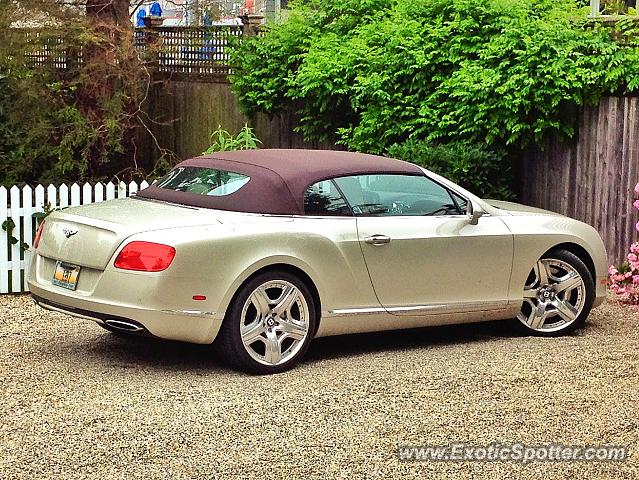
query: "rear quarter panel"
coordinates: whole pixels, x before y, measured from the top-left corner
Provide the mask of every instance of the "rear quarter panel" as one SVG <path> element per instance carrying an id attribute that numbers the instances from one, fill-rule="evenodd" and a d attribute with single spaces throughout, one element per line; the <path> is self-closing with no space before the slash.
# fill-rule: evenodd
<path id="1" fill-rule="evenodd" d="M 379 306 L 370 282 L 357 236 L 355 219 L 334 217 L 271 217 L 246 214 L 243 220 L 219 225 L 179 228 L 140 233 L 128 238 L 115 254 L 129 241 L 141 240 L 165 243 L 174 246 L 177 252 L 173 263 L 164 273 L 165 281 L 160 287 L 163 291 L 160 295 L 172 296 L 177 308 L 194 307 L 192 295 L 206 295 L 206 302 L 197 302 L 198 309 L 215 312 L 215 318 L 222 319 L 238 289 L 249 277 L 262 268 L 278 264 L 292 265 L 304 271 L 314 283 L 321 299 L 322 314 L 327 315 L 330 310 L 356 306 L 362 307 Z"/>

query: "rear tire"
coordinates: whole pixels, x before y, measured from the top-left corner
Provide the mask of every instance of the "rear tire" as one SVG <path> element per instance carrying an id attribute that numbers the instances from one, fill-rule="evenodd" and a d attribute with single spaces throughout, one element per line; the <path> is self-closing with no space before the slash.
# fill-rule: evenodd
<path id="1" fill-rule="evenodd" d="M 245 372 L 257 374 L 270 374 L 282 372 L 293 368 L 305 354 L 315 331 L 317 317 L 312 295 L 306 284 L 293 274 L 285 271 L 273 271 L 259 274 L 246 283 L 237 293 L 230 306 L 214 344 L 222 359 L 235 368 Z"/>
<path id="2" fill-rule="evenodd" d="M 581 259 L 571 252 L 562 249 L 558 249 L 550 252 L 540 259 L 533 267 L 524 286 L 524 300 L 521 311 L 517 318 L 520 326 L 525 333 L 538 336 L 559 336 L 567 334 L 583 327 L 592 307 L 595 296 L 595 287 L 592 275 L 587 267 Z"/>

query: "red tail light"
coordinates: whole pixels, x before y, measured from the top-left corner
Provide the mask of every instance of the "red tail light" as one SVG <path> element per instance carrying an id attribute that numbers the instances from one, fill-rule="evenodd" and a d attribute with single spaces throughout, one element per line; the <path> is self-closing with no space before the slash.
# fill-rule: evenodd
<path id="1" fill-rule="evenodd" d="M 34 238 L 33 248 L 36 249 L 38 248 L 40 241 L 45 222 L 44 219 L 40 224 L 36 232 L 35 239 Z"/>
<path id="2" fill-rule="evenodd" d="M 115 268 L 129 270 L 155 272 L 164 270 L 168 268 L 173 260 L 176 252 L 175 248 L 167 245 L 141 241 L 133 241 L 124 247 L 118 255 L 114 263 Z"/>

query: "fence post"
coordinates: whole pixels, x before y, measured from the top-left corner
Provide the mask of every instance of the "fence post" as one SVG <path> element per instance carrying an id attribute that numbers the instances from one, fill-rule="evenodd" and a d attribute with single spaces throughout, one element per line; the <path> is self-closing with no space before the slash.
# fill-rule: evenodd
<path id="1" fill-rule="evenodd" d="M 21 255 L 22 237 L 20 233 L 21 217 L 23 214 L 20 201 L 21 193 L 20 189 L 15 185 L 9 190 L 10 196 L 10 205 L 12 222 L 14 226 L 12 236 L 19 241 L 14 243 L 10 240 L 12 244 L 11 247 L 11 259 L 10 263 L 11 273 L 11 293 L 18 293 L 22 291 L 21 280 L 22 282 L 22 262 Z"/>
<path id="2" fill-rule="evenodd" d="M 9 251 L 10 245 L 8 233 L 3 230 L 0 230 L 0 294 L 9 293 L 9 272 L 11 267 L 9 261 Z M 0 223 L 3 223 L 8 220 L 8 191 L 4 186 L 0 186 Z"/>
<path id="3" fill-rule="evenodd" d="M 263 25 L 264 18 L 262 15 L 254 14 L 249 14 L 247 15 L 243 15 L 239 17 L 242 23 L 242 31 L 243 35 L 248 36 L 255 36 L 259 33 L 262 23 Z"/>

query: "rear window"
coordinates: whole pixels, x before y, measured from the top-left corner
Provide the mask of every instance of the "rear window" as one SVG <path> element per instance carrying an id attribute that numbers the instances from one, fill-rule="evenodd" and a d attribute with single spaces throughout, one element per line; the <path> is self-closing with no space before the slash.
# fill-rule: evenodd
<path id="1" fill-rule="evenodd" d="M 186 166 L 188 167 L 177 167 L 164 177 L 156 182 L 155 186 L 166 189 L 175 191 L 186 192 L 209 196 L 222 196 L 229 195 L 237 191 L 250 181 L 250 177 L 246 175 L 229 171 L 199 167 Z"/>

